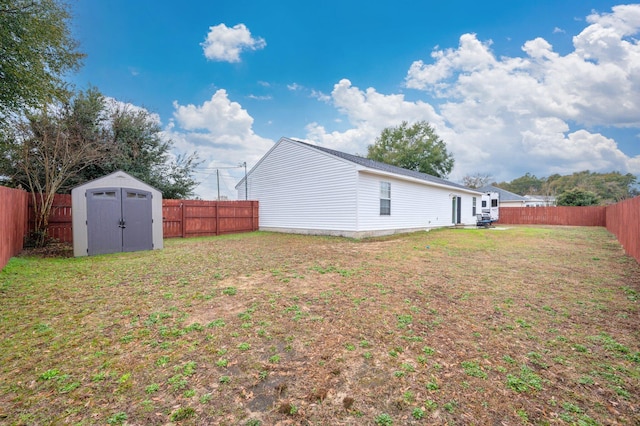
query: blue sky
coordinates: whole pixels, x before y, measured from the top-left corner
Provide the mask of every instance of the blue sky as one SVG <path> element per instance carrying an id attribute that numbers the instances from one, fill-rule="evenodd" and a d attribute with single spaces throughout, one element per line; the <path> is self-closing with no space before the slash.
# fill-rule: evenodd
<path id="1" fill-rule="evenodd" d="M 87 57 L 81 70 L 70 78 L 78 88 L 96 87 L 107 96 L 157 114 L 166 136 L 174 141 L 175 153 L 198 151 L 203 163 L 195 177 L 202 182 L 195 192 L 205 200 L 217 197 L 216 169 L 221 170 L 221 195 L 236 198 L 234 186 L 244 172 L 235 166 L 245 161 L 250 169 L 281 136 L 298 138 L 353 154 L 364 154 L 383 128 L 420 120 L 430 121 L 457 161 L 449 179 L 457 182 L 470 173 L 490 174 L 497 181 L 509 181 L 528 172 L 540 177 L 584 170 L 640 173 L 640 5 L 596 0 L 476 1 L 326 1 L 310 3 L 298 1 L 255 1 L 76 0 L 71 3 L 73 31 Z"/>

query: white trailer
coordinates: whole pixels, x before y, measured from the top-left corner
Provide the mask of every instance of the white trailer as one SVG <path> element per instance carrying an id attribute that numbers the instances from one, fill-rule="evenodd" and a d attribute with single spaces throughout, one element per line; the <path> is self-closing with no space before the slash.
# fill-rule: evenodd
<path id="1" fill-rule="evenodd" d="M 499 219 L 499 196 L 498 192 L 487 192 L 482 195 L 481 202 L 481 213 L 477 214 L 477 226 L 489 227 L 490 226 Z"/>

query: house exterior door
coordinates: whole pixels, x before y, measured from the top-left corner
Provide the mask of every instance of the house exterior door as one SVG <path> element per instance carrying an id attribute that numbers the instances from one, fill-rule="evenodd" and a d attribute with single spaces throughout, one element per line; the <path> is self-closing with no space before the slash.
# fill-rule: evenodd
<path id="1" fill-rule="evenodd" d="M 452 223 L 455 224 L 460 224 L 461 222 L 461 197 L 453 196 L 452 199 Z"/>
<path id="2" fill-rule="evenodd" d="M 87 208 L 87 223 L 88 251 L 89 255 L 105 254 L 126 251 L 149 250 L 153 248 L 152 223 L 152 196 L 150 192 L 125 188 L 99 188 L 86 190 Z"/>

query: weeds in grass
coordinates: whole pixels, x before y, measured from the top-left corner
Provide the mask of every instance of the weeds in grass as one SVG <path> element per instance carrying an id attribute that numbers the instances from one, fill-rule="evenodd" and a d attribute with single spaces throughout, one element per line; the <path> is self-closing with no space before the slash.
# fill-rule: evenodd
<path id="1" fill-rule="evenodd" d="M 170 417 L 172 421 L 176 422 L 188 419 L 194 416 L 195 414 L 195 409 L 191 407 L 180 407 L 173 412 Z"/>
<path id="2" fill-rule="evenodd" d="M 237 294 L 237 288 L 233 287 L 227 287 L 222 290 L 222 294 L 230 296 L 233 296 Z"/>
<path id="3" fill-rule="evenodd" d="M 421 408 L 417 407 L 413 409 L 412 413 L 412 417 L 416 420 L 421 420 L 425 415 L 425 410 Z"/>
<path id="4" fill-rule="evenodd" d="M 471 361 L 463 361 L 461 364 L 466 374 L 470 376 L 485 379 L 488 377 L 486 372 L 482 370 L 478 363 Z"/>
<path id="5" fill-rule="evenodd" d="M 532 229 L 516 227 L 502 233 L 445 230 L 359 241 L 347 239 L 262 233 L 187 240 L 166 240 L 166 250 L 77 259 L 15 259 L 0 274 L 0 291 L 5 299 L 0 315 L 0 419 L 8 424 L 142 424 L 151 419 L 164 424 L 222 423 L 247 425 L 316 422 L 320 424 L 463 423 L 497 412 L 503 424 L 563 423 L 586 426 L 608 423 L 614 408 L 616 422 L 633 425 L 639 401 L 637 379 L 640 351 L 634 336 L 640 269 L 614 249 L 605 231 L 577 228 Z M 349 392 L 342 405 L 325 402 L 318 395 L 337 395 Z M 504 388 L 524 396 L 503 398 Z M 384 410 L 394 416 L 379 417 Z"/>
<path id="6" fill-rule="evenodd" d="M 107 419 L 107 424 L 112 425 L 121 425 L 125 423 L 128 418 L 127 414 L 124 412 L 119 412 L 114 414 Z"/>
<path id="7" fill-rule="evenodd" d="M 374 420 L 375 424 L 379 426 L 391 426 L 393 425 L 393 421 L 392 417 L 388 414 L 387 413 L 383 413 L 378 415 L 374 418 Z"/>
<path id="8" fill-rule="evenodd" d="M 509 374 L 507 377 L 507 386 L 513 390 L 519 393 L 528 392 L 535 390 L 542 390 L 542 379 L 529 368 L 523 365 L 520 370 L 520 374 L 517 376 Z"/>
<path id="9" fill-rule="evenodd" d="M 425 386 L 426 388 L 427 389 L 433 392 L 433 391 L 437 391 L 439 389 L 439 385 L 436 382 L 432 381 L 431 382 L 427 382 Z"/>

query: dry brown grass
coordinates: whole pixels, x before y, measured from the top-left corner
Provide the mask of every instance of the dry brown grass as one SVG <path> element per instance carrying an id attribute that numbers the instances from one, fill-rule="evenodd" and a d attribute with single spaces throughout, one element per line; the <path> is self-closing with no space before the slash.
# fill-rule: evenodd
<path id="1" fill-rule="evenodd" d="M 639 321 L 640 267 L 605 230 L 598 228 L 544 227 L 514 227 L 507 230 L 444 230 L 360 241 L 350 239 L 258 233 L 192 240 L 165 240 L 165 250 L 74 259 L 25 257 L 12 260 L 0 275 L 0 424 L 196 424 L 261 425 L 284 424 L 350 425 L 375 424 L 537 424 L 640 424 L 640 340 Z"/>

